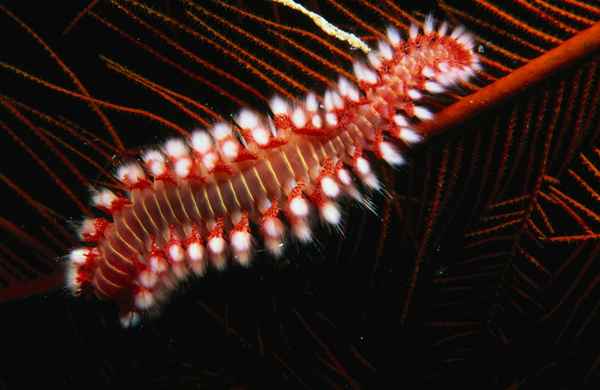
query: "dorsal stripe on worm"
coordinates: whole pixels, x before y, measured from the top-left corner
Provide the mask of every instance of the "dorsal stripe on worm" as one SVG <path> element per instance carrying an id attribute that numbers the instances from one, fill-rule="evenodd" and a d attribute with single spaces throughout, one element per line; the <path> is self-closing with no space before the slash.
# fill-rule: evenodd
<path id="1" fill-rule="evenodd" d="M 256 225 L 266 248 L 275 256 L 281 255 L 286 228 L 300 241 L 310 241 L 313 208 L 325 224 L 338 225 L 342 219 L 337 200 L 345 196 L 365 202 L 358 183 L 373 191 L 381 187 L 369 163 L 373 156 L 396 166 L 405 163 L 400 150 L 422 140 L 422 135 L 413 130 L 413 122 L 433 119 L 433 113 L 417 103 L 424 93 L 437 94 L 471 77 L 480 68 L 471 37 L 459 27 L 450 32 L 444 22 L 436 31 L 432 18 L 427 18 L 421 35 L 417 27 L 410 27 L 408 40 L 403 41 L 397 29 L 388 28 L 386 41 L 379 42 L 377 50 L 371 50 L 367 56 L 368 64 L 358 60 L 353 64 L 358 87 L 341 76 L 336 87 L 328 90 L 320 97 L 310 92 L 304 99 L 291 102 L 276 96 L 270 102 L 273 118 L 242 109 L 232 123 L 217 122 L 208 130 L 195 130 L 188 139 L 169 139 L 160 150 L 149 150 L 141 156 L 142 165 L 133 162 L 122 165 L 117 171 L 117 177 L 129 191 L 124 197 L 105 189 L 98 190 L 93 197 L 93 204 L 110 215 L 111 221 L 102 218 L 88 219 L 83 222 L 79 236 L 88 245 L 71 252 L 67 282 L 73 291 L 92 290 L 101 298 L 113 299 L 120 305 L 126 326 L 139 317 L 139 313 L 158 306 L 176 286 L 178 281 L 191 273 L 202 275 L 209 264 L 218 269 L 225 268 L 228 254 L 243 266 L 249 263 L 255 241 L 251 228 Z"/>

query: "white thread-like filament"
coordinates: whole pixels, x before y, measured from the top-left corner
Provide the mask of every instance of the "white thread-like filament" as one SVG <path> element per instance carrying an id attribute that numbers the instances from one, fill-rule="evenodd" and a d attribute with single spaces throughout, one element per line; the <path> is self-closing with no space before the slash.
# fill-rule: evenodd
<path id="1" fill-rule="evenodd" d="M 298 11 L 306 15 L 322 30 L 329 35 L 333 36 L 342 41 L 348 42 L 351 46 L 361 50 L 365 53 L 369 53 L 371 50 L 367 44 L 355 35 L 347 32 L 333 25 L 320 15 L 308 9 L 292 0 L 271 0 Z"/>

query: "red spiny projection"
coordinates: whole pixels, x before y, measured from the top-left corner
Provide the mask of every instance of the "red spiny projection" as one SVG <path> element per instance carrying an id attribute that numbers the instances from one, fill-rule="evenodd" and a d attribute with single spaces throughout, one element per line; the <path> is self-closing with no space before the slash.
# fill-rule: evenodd
<path id="1" fill-rule="evenodd" d="M 218 269 L 224 269 L 229 254 L 241 265 L 248 266 L 257 237 L 252 236 L 252 227 L 257 224 L 265 247 L 275 256 L 281 255 L 287 225 L 295 238 L 303 242 L 311 240 L 312 210 L 316 210 L 324 223 L 336 226 L 342 222 L 338 202 L 345 197 L 367 204 L 363 191 L 381 190 L 381 186 L 369 162 L 374 156 L 396 167 L 404 163 L 401 150 L 422 139 L 424 135 L 413 129 L 418 122 L 432 120 L 433 113 L 417 102 L 427 94 L 439 94 L 474 75 L 479 66 L 471 37 L 460 27 L 450 32 L 445 22 L 436 31 L 432 18 L 426 18 L 422 35 L 416 26 L 411 27 L 407 40 L 403 41 L 398 30 L 388 27 L 386 39 L 367 55 L 367 62 L 355 61 L 354 71 L 358 86 L 341 76 L 338 83 L 320 96 L 310 92 L 302 99 L 291 101 L 276 96 L 269 102 L 273 116 L 264 116 L 247 109 L 240 110 L 233 123 L 218 122 L 206 130 L 196 130 L 186 139 L 169 139 L 161 149 L 147 150 L 141 157 L 143 166 L 135 162 L 126 163 L 117 169 L 117 178 L 127 189 L 126 194 L 118 195 L 107 189 L 98 190 L 93 197 L 94 205 L 111 216 L 112 222 L 99 218 L 84 221 L 80 231 L 81 239 L 89 245 L 71 252 L 67 282 L 73 291 L 92 290 L 98 297 L 117 301 L 122 311 L 122 323 L 127 326 L 137 322 L 140 312 L 156 308 L 188 273 L 202 275 L 209 264 Z"/>

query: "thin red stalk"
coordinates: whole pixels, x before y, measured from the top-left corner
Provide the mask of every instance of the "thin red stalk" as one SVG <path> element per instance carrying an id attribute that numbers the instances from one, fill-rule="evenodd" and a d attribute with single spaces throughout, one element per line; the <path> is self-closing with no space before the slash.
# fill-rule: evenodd
<path id="1" fill-rule="evenodd" d="M 56 213 L 43 204 L 35 200 L 31 195 L 21 188 L 13 181 L 3 174 L 0 174 L 0 181 L 4 182 L 7 186 L 17 193 L 23 200 L 33 208 L 57 230 L 61 233 L 66 240 L 73 240 L 73 235 L 66 231 L 66 230 L 61 224 L 56 221 Z"/>
<path id="2" fill-rule="evenodd" d="M 0 98 L 4 99 L 23 110 L 27 111 L 50 124 L 62 129 L 71 135 L 83 142 L 87 142 L 87 145 L 101 155 L 107 161 L 111 161 L 113 157 L 101 147 L 103 146 L 110 150 L 113 154 L 117 154 L 120 151 L 112 145 L 94 135 L 94 142 L 89 142 L 90 133 L 80 128 L 76 129 L 49 115 L 33 108 L 23 103 L 4 95 L 0 95 Z M 88 135 L 87 139 L 85 135 Z"/>
<path id="3" fill-rule="evenodd" d="M 77 24 L 85 15 L 89 13 L 92 9 L 100 0 L 92 0 L 83 10 L 79 12 L 76 16 L 68 25 L 63 31 L 63 35 L 67 35 Z"/>
<path id="4" fill-rule="evenodd" d="M 571 296 L 585 275 L 588 275 L 589 270 L 592 265 L 597 261 L 598 255 L 600 251 L 600 243 L 596 243 L 595 247 L 592 250 L 586 262 L 581 267 L 575 279 L 564 294 L 562 294 L 561 298 L 558 303 L 545 314 L 540 320 L 545 321 L 556 313 L 559 308 L 564 304 L 569 296 Z"/>
<path id="5" fill-rule="evenodd" d="M 77 93 L 44 80 L 32 75 L 4 62 L 0 62 L 0 66 L 10 70 L 24 78 L 42 85 L 47 88 L 84 101 L 92 101 L 97 104 L 113 110 L 136 115 L 148 118 L 173 130 L 184 136 L 189 136 L 189 132 L 174 123 L 169 121 L 166 119 L 145 110 L 124 106 L 93 98 Z"/>
<path id="6" fill-rule="evenodd" d="M 415 265 L 411 278 L 404 305 L 402 310 L 401 317 L 402 322 L 406 321 L 409 309 L 414 293 L 421 266 L 424 260 L 429 247 L 429 242 L 431 238 L 436 221 L 440 211 L 439 208 L 446 185 L 449 154 L 449 147 L 443 149 L 442 159 L 436 181 L 436 190 L 431 205 L 430 211 L 426 222 L 425 229 L 419 250 L 416 258 Z"/>
<path id="7" fill-rule="evenodd" d="M 70 78 L 72 82 L 81 93 L 87 97 L 92 98 L 89 92 L 78 78 L 51 48 L 46 44 L 44 40 L 40 37 L 28 26 L 15 15 L 4 7 L 0 5 L 0 9 L 5 13 L 24 29 L 39 44 L 43 47 L 50 56 L 59 66 L 64 73 Z M 125 149 L 124 146 L 115 129 L 104 113 L 100 110 L 97 104 L 92 100 L 87 100 L 87 102 L 90 107 L 98 116 L 110 134 L 117 147 L 121 150 Z"/>
<path id="8" fill-rule="evenodd" d="M 80 200 L 63 181 L 54 172 L 24 141 L 11 129 L 2 122 L 0 120 L 0 126 L 21 148 L 27 152 L 30 156 L 44 171 L 48 175 L 49 175 L 59 188 L 75 203 L 82 213 L 87 215 L 91 215 L 89 208 L 84 204 Z"/>
<path id="9" fill-rule="evenodd" d="M 54 289 L 59 288 L 64 285 L 64 274 L 61 270 L 51 274 L 42 276 L 33 280 L 24 281 L 9 285 L 8 287 L 0 289 L 0 303 L 17 299 L 21 299 L 35 294 L 46 293 Z"/>
<path id="10" fill-rule="evenodd" d="M 53 251 L 41 242 L 35 237 L 31 235 L 16 225 L 12 222 L 0 216 L 0 227 L 4 230 L 13 234 L 17 238 L 27 245 L 31 245 L 37 252 L 49 259 L 52 259 L 56 256 Z"/>
<path id="11" fill-rule="evenodd" d="M 88 185 L 88 181 L 74 164 L 60 151 L 56 147 L 48 137 L 27 118 L 10 102 L 4 99 L 0 98 L 0 103 L 18 119 L 22 123 L 34 133 L 50 150 L 68 169 L 77 179 L 82 186 L 84 187 Z"/>
<path id="12" fill-rule="evenodd" d="M 231 94 L 215 83 L 193 72 L 155 50 L 151 46 L 144 43 L 128 34 L 124 31 L 93 12 L 89 12 L 91 16 L 104 25 L 118 34 L 132 44 L 147 52 L 158 60 L 173 67 L 190 78 L 198 82 L 207 86 L 228 99 L 240 106 L 248 106 L 247 102 Z M 232 81 L 244 89 L 246 89 L 260 98 L 264 99 L 259 93 L 248 85 L 243 83 L 238 79 L 223 71 L 208 62 L 201 59 L 177 44 L 149 25 L 139 19 L 134 19 L 157 35 L 162 39 L 184 55 L 190 55 L 198 63 L 224 78 Z"/>

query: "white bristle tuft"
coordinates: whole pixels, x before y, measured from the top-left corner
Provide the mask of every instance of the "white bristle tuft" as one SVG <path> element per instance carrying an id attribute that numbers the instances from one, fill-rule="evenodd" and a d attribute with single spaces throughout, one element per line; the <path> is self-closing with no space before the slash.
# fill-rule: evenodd
<path id="1" fill-rule="evenodd" d="M 289 180 L 284 184 L 284 189 L 285 193 L 289 195 L 298 184 L 296 180 L 293 178 Z M 267 208 L 271 205 L 270 201 L 269 200 L 269 205 Z"/>
<path id="2" fill-rule="evenodd" d="M 475 72 L 472 68 L 467 68 L 469 67 L 465 68 L 464 68 L 461 75 L 462 76 L 462 80 L 467 80 L 471 77 L 474 76 Z"/>
<path id="3" fill-rule="evenodd" d="M 368 84 L 374 85 L 378 83 L 378 77 L 376 73 L 370 69 L 367 68 L 364 70 L 365 80 Z"/>
<path id="4" fill-rule="evenodd" d="M 414 109 L 414 113 L 416 117 L 423 121 L 432 119 L 433 117 L 433 113 L 427 109 L 423 107 L 419 106 L 415 106 Z"/>
<path id="5" fill-rule="evenodd" d="M 92 193 L 92 201 L 93 205 L 98 207 L 110 208 L 112 204 L 118 197 L 111 191 L 107 189 L 100 189 Z"/>
<path id="6" fill-rule="evenodd" d="M 424 87 L 428 92 L 433 93 L 443 93 L 446 89 L 441 85 L 435 82 L 431 81 L 427 81 L 424 83 Z"/>
<path id="7" fill-rule="evenodd" d="M 337 126 L 338 123 L 336 114 L 332 112 L 327 112 L 325 116 L 325 118 L 326 122 L 329 127 L 333 127 Z"/>
<path id="8" fill-rule="evenodd" d="M 400 114 L 396 114 L 393 119 L 395 124 L 398 126 L 402 127 L 409 126 L 409 123 L 405 116 L 404 116 Z"/>
<path id="9" fill-rule="evenodd" d="M 355 102 L 359 102 L 360 98 L 360 93 L 358 89 L 353 85 L 349 88 L 348 97 L 351 101 Z"/>
<path id="10" fill-rule="evenodd" d="M 251 238 L 250 234 L 246 231 L 234 231 L 231 235 L 230 242 L 234 252 L 239 253 L 246 252 L 250 250 Z"/>
<path id="11" fill-rule="evenodd" d="M 297 107 L 293 112 L 291 120 L 292 120 L 293 125 L 297 128 L 303 128 L 306 124 L 307 120 L 306 115 L 303 109 L 299 107 Z"/>
<path id="12" fill-rule="evenodd" d="M 183 247 L 179 244 L 171 244 L 168 248 L 168 254 L 169 256 L 173 262 L 179 262 L 183 261 L 185 254 Z"/>
<path id="13" fill-rule="evenodd" d="M 413 100 L 418 100 L 422 98 L 422 96 L 421 92 L 415 89 L 410 89 L 408 92 L 408 96 Z"/>
<path id="14" fill-rule="evenodd" d="M 241 222 L 243 214 L 238 210 L 236 210 L 231 212 L 231 217 L 230 215 L 231 221 L 235 224 L 237 224 Z"/>
<path id="15" fill-rule="evenodd" d="M 65 281 L 66 279 L 66 284 L 70 291 L 74 294 L 79 294 L 81 290 L 81 285 L 78 279 L 79 269 L 79 264 L 72 263 L 67 266 L 66 270 Z"/>
<path id="16" fill-rule="evenodd" d="M 203 260 L 204 256 L 204 247 L 198 242 L 191 242 L 187 247 L 187 254 L 189 258 L 192 262 L 198 262 Z"/>
<path id="17" fill-rule="evenodd" d="M 308 203 L 303 197 L 297 196 L 292 198 L 289 202 L 289 207 L 291 212 L 297 217 L 302 218 L 307 216 L 309 212 L 309 208 Z"/>
<path id="18" fill-rule="evenodd" d="M 274 238 L 278 238 L 282 236 L 284 231 L 283 225 L 281 221 L 274 217 L 267 217 L 263 222 L 262 227 L 265 234 L 270 237 Z"/>
<path id="19" fill-rule="evenodd" d="M 81 225 L 79 229 L 79 236 L 82 240 L 85 236 L 92 236 L 96 235 L 97 231 L 96 226 L 96 219 L 94 218 L 87 218 L 83 220 Z"/>
<path id="20" fill-rule="evenodd" d="M 250 266 L 250 261 L 252 256 L 250 251 L 247 251 L 243 252 L 239 252 L 235 254 L 235 258 L 240 265 L 246 267 Z"/>
<path id="21" fill-rule="evenodd" d="M 366 83 L 372 85 L 377 84 L 378 80 L 378 77 L 376 73 L 365 65 L 360 62 L 355 62 L 353 65 L 354 72 L 358 80 Z"/>
<path id="22" fill-rule="evenodd" d="M 170 289 L 171 290 L 177 287 L 178 283 L 187 279 L 192 275 L 190 271 L 194 270 L 188 262 L 180 262 L 172 264 L 171 273 L 169 276 L 173 281 L 173 287 L 165 289 L 155 289 L 153 292 L 155 293 L 155 297 L 159 294 L 157 293 L 164 291 L 168 293 Z"/>
<path id="23" fill-rule="evenodd" d="M 328 223 L 334 225 L 339 225 L 341 218 L 341 214 L 338 207 L 332 202 L 325 202 L 320 209 L 320 213 L 322 218 Z"/>
<path id="24" fill-rule="evenodd" d="M 427 78 L 433 78 L 435 77 L 435 73 L 433 69 L 431 67 L 427 66 L 425 66 L 422 71 L 422 75 Z"/>
<path id="25" fill-rule="evenodd" d="M 147 168 L 154 177 L 160 176 L 166 173 L 167 167 L 165 160 L 165 156 L 160 152 L 156 150 L 148 150 L 143 154 L 142 159 L 145 163 Z"/>
<path id="26" fill-rule="evenodd" d="M 126 184 L 133 185 L 145 179 L 145 175 L 144 171 L 138 164 L 134 163 L 129 163 L 119 167 L 117 170 L 116 176 L 118 180 Z"/>
<path id="27" fill-rule="evenodd" d="M 223 253 L 225 249 L 225 241 L 222 237 L 218 236 L 217 236 L 210 238 L 208 241 L 208 249 L 215 255 L 219 255 Z"/>
<path id="28" fill-rule="evenodd" d="M 151 161 L 164 161 L 165 159 L 164 155 L 159 151 L 157 150 L 147 150 L 142 156 L 142 160 L 147 163 Z"/>
<path id="29" fill-rule="evenodd" d="M 135 298 L 135 305 L 138 309 L 142 310 L 146 310 L 154 304 L 154 298 L 150 292 L 146 289 L 141 289 L 136 293 Z"/>
<path id="30" fill-rule="evenodd" d="M 279 258 L 283 253 L 284 245 L 281 241 L 281 240 L 269 238 L 265 240 L 265 246 L 268 251 L 276 258 Z"/>
<path id="31" fill-rule="evenodd" d="M 383 41 L 379 41 L 378 44 L 378 49 L 381 56 L 381 57 L 387 61 L 389 61 L 393 59 L 393 51 L 391 47 L 388 43 Z"/>
<path id="32" fill-rule="evenodd" d="M 323 123 L 320 115 L 316 114 L 315 116 L 314 114 L 311 120 L 311 123 L 313 127 L 318 129 L 321 128 Z"/>
<path id="33" fill-rule="evenodd" d="M 429 34 L 432 33 L 435 27 L 435 22 L 433 16 L 430 14 L 428 14 L 425 19 L 424 26 L 423 25 L 424 32 L 425 34 Z"/>
<path id="34" fill-rule="evenodd" d="M 264 213 L 268 211 L 272 206 L 273 205 L 271 201 L 267 198 L 261 198 L 259 202 L 258 203 L 258 210 L 262 213 Z"/>
<path id="35" fill-rule="evenodd" d="M 405 127 L 401 129 L 399 137 L 405 142 L 408 144 L 417 143 L 421 142 L 423 138 L 422 136 L 410 128 L 406 127 Z"/>
<path id="36" fill-rule="evenodd" d="M 462 36 L 462 35 L 465 31 L 465 28 L 462 26 L 459 26 L 455 27 L 450 36 L 452 38 L 457 39 Z"/>
<path id="37" fill-rule="evenodd" d="M 158 161 L 154 160 L 147 164 L 148 169 L 149 169 L 151 174 L 156 177 L 166 174 L 167 170 L 167 166 L 165 162 L 163 161 Z"/>
<path id="38" fill-rule="evenodd" d="M 244 129 L 249 129 L 249 130 L 253 129 L 258 126 L 259 120 L 258 115 L 252 111 L 247 109 L 242 109 L 238 115 L 236 120 L 240 127 Z"/>
<path id="39" fill-rule="evenodd" d="M 324 176 L 321 180 L 321 188 L 326 196 L 331 197 L 329 198 L 334 198 L 338 196 L 340 191 L 339 187 L 337 183 L 332 177 L 328 176 Z"/>
<path id="40" fill-rule="evenodd" d="M 340 95 L 335 91 L 332 91 L 331 95 L 334 106 L 337 110 L 340 110 L 344 108 L 344 102 Z"/>
<path id="41" fill-rule="evenodd" d="M 160 274 L 166 271 L 168 266 L 168 265 L 164 258 L 156 256 L 151 256 L 149 261 L 150 269 L 154 272 L 158 274 Z"/>
<path id="42" fill-rule="evenodd" d="M 186 157 L 187 158 L 181 158 L 177 160 L 174 166 L 175 173 L 178 177 L 182 178 L 186 178 L 191 174 L 192 166 L 192 161 L 190 158 Z"/>
<path id="43" fill-rule="evenodd" d="M 191 263 L 191 269 L 194 274 L 198 276 L 202 276 L 205 275 L 206 271 L 206 262 L 202 261 L 199 261 Z"/>
<path id="44" fill-rule="evenodd" d="M 396 166 L 404 164 L 405 160 L 398 151 L 395 146 L 388 142 L 383 141 L 378 144 L 380 154 L 385 161 L 391 165 Z"/>
<path id="45" fill-rule="evenodd" d="M 239 143 L 236 141 L 232 139 L 223 142 L 221 146 L 221 151 L 226 159 L 231 160 L 235 159 L 238 156 L 239 152 Z"/>
<path id="46" fill-rule="evenodd" d="M 346 92 L 344 91 L 347 91 L 351 84 L 349 80 L 343 76 L 340 76 L 338 79 L 338 89 L 342 95 L 346 96 Z"/>
<path id="47" fill-rule="evenodd" d="M 362 177 L 362 180 L 365 185 L 370 188 L 377 191 L 381 188 L 379 181 L 375 175 L 371 173 Z"/>
<path id="48" fill-rule="evenodd" d="M 474 40 L 473 39 L 469 34 L 465 33 L 459 37 L 457 41 L 467 48 L 467 49 L 471 50 L 474 48 L 475 44 Z"/>
<path id="49" fill-rule="evenodd" d="M 281 97 L 277 95 L 271 99 L 270 104 L 271 111 L 272 111 L 274 115 L 288 115 L 289 113 L 290 107 L 287 101 L 285 100 Z"/>
<path id="50" fill-rule="evenodd" d="M 413 24 L 411 24 L 409 28 L 409 38 L 411 39 L 415 39 L 419 34 L 419 28 L 417 25 Z"/>
<path id="51" fill-rule="evenodd" d="M 167 140 L 164 146 L 165 153 L 171 158 L 176 159 L 184 157 L 188 155 L 189 151 L 187 144 L 183 140 L 174 138 L 174 139 Z"/>
<path id="52" fill-rule="evenodd" d="M 216 141 L 220 141 L 232 135 L 232 129 L 230 124 L 222 122 L 216 124 L 212 127 L 211 132 Z"/>
<path id="53" fill-rule="evenodd" d="M 306 222 L 302 221 L 298 221 L 292 225 L 292 231 L 295 237 L 302 242 L 306 243 L 312 240 L 312 232 L 310 228 Z"/>
<path id="54" fill-rule="evenodd" d="M 393 47 L 397 47 L 402 41 L 399 31 L 396 28 L 392 27 L 387 27 L 386 31 L 386 35 L 389 42 Z"/>
<path id="55" fill-rule="evenodd" d="M 338 79 L 338 89 L 341 95 L 343 96 L 347 96 L 348 89 L 349 89 L 351 84 L 349 81 L 349 80 L 342 76 L 341 75 Z"/>
<path id="56" fill-rule="evenodd" d="M 218 156 L 213 152 L 209 152 L 202 157 L 202 162 L 204 166 L 208 171 L 212 171 L 216 166 L 218 160 Z"/>
<path id="57" fill-rule="evenodd" d="M 257 127 L 252 130 L 252 137 L 257 144 L 261 146 L 265 146 L 265 145 L 269 144 L 270 138 L 270 132 L 266 129 L 263 127 Z"/>
<path id="58" fill-rule="evenodd" d="M 352 101 L 357 102 L 360 98 L 360 94 L 357 88 L 344 77 L 340 76 L 338 83 L 338 90 L 341 95 L 348 98 Z M 331 111 L 331 109 L 326 109 L 327 111 Z"/>
<path id="59" fill-rule="evenodd" d="M 443 73 L 445 73 L 449 71 L 450 69 L 450 65 L 446 62 L 441 62 L 437 64 L 439 70 Z"/>
<path id="60" fill-rule="evenodd" d="M 447 22 L 443 21 L 438 30 L 438 35 L 440 36 L 444 36 L 447 34 L 448 30 L 448 26 Z"/>
<path id="61" fill-rule="evenodd" d="M 309 92 L 311 93 L 308 93 L 305 99 L 305 106 L 307 111 L 310 112 L 315 112 L 319 109 L 319 104 L 316 96 L 313 92 Z"/>
<path id="62" fill-rule="evenodd" d="M 363 81 L 364 79 L 363 71 L 363 67 L 361 63 L 359 62 L 355 62 L 353 65 L 353 70 L 355 75 L 359 81 Z"/>
<path id="63" fill-rule="evenodd" d="M 125 328 L 129 328 L 137 326 L 140 322 L 141 320 L 140 316 L 137 312 L 133 311 L 130 311 L 121 316 L 120 319 L 121 326 Z"/>
<path id="64" fill-rule="evenodd" d="M 326 90 L 324 94 L 323 101 L 324 107 L 326 111 L 333 111 L 334 109 L 334 105 L 332 95 L 330 90 Z"/>
<path id="65" fill-rule="evenodd" d="M 79 248 L 71 251 L 69 255 L 69 261 L 75 264 L 84 264 L 88 260 L 90 253 L 90 249 L 88 248 Z"/>
<path id="66" fill-rule="evenodd" d="M 148 289 L 152 289 L 156 284 L 158 282 L 158 278 L 157 274 L 148 269 L 141 271 L 138 277 L 138 281 L 140 285 Z"/>
<path id="67" fill-rule="evenodd" d="M 352 178 L 348 170 L 341 168 L 343 169 L 338 169 L 337 174 L 337 176 L 339 180 L 342 184 L 346 186 L 350 186 L 352 183 Z"/>
<path id="68" fill-rule="evenodd" d="M 370 64 L 373 68 L 378 69 L 382 66 L 382 62 L 378 53 L 374 51 L 370 51 L 367 56 L 367 58 Z"/>
<path id="69" fill-rule="evenodd" d="M 185 263 L 180 262 L 178 263 L 174 263 L 172 267 L 172 271 L 175 276 L 178 280 L 184 280 L 189 274 L 188 268 L 187 267 Z"/>
<path id="70" fill-rule="evenodd" d="M 438 76 L 438 81 L 441 85 L 445 86 L 449 86 L 453 84 L 455 81 L 451 76 L 449 73 L 445 73 Z"/>
<path id="71" fill-rule="evenodd" d="M 356 169 L 360 175 L 366 175 L 370 173 L 371 171 L 370 165 L 368 161 L 363 157 L 358 157 L 355 164 L 356 168 Z"/>
<path id="72" fill-rule="evenodd" d="M 213 141 L 210 135 L 205 131 L 196 131 L 192 133 L 191 139 L 191 143 L 193 148 L 196 152 L 200 154 L 204 154 L 208 152 L 212 147 Z"/>

